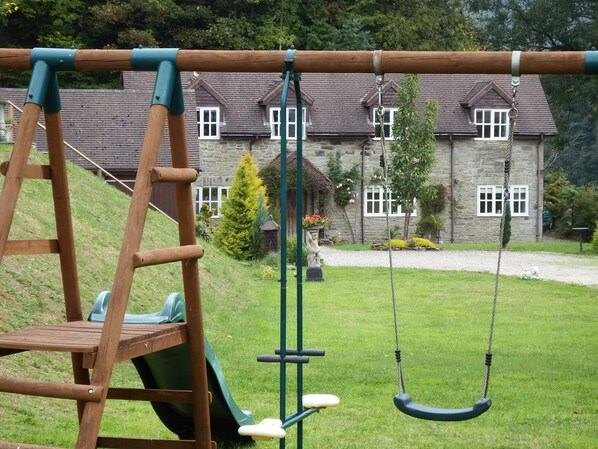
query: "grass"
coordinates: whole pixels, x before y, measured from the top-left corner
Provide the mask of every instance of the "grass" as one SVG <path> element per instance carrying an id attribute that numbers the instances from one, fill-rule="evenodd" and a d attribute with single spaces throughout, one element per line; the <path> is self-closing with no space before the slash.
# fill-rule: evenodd
<path id="1" fill-rule="evenodd" d="M 392 305 L 387 269 L 324 267 L 325 283 L 304 283 L 304 347 L 326 349 L 325 358 L 313 358 L 305 368 L 305 392 L 338 394 L 342 401 L 338 408 L 321 412 L 305 421 L 305 448 L 331 449 L 384 448 L 594 448 L 598 439 L 598 349 L 596 308 L 598 289 L 545 281 L 527 282 L 514 277 L 503 277 L 494 340 L 494 359 L 489 396 L 494 400 L 490 410 L 476 420 L 457 423 L 426 422 L 401 415 L 391 401 L 397 392 Z M 399 326 L 407 389 L 416 401 L 433 407 L 468 407 L 480 396 L 493 287 L 493 275 L 404 269 L 397 272 L 397 297 Z M 206 332 L 222 364 L 229 388 L 240 407 L 253 411 L 257 420 L 278 415 L 278 365 L 256 363 L 255 355 L 272 353 L 279 344 L 278 329 L 280 284 L 275 280 L 263 280 L 259 267 L 235 263 L 206 243 L 206 256 L 200 261 Z M 71 166 L 71 185 L 84 309 L 88 311 L 97 292 L 110 287 L 129 199 L 91 175 Z M 55 256 L 39 256 L 32 258 L 6 257 L 0 267 L 0 331 L 64 319 Z M 0 439 L 73 448 L 76 435 L 76 412 L 71 402 L 0 394 Z M 173 438 L 146 404 L 110 401 L 102 426 L 102 434 Z M 167 265 L 140 272 L 135 284 L 132 311 L 147 312 L 157 310 L 169 292 L 181 289 L 176 267 Z M 30 353 L 0 358 L 0 375 L 69 380 L 68 356 Z M 41 210 L 38 204 L 49 195 L 41 182 L 26 183 L 25 192 L 32 200 L 20 200 L 16 237 L 53 235 L 51 215 Z M 150 248 L 172 246 L 176 233 L 171 222 L 151 212 L 143 246 Z M 128 362 L 115 368 L 114 385 L 141 386 L 135 372 Z M 293 275 L 289 275 L 289 346 L 295 346 Z M 296 383 L 293 366 L 289 366 L 289 413 L 293 407 L 292 391 Z M 287 448 L 295 448 L 296 428 L 288 430 Z M 256 448 L 276 448 L 276 442 L 262 442 Z M 0 147 L 0 160 L 6 159 L 6 149 Z M 220 444 L 220 449 L 232 449 L 232 445 Z"/>
<path id="2" fill-rule="evenodd" d="M 507 251 L 518 252 L 547 252 L 563 254 L 580 255 L 579 248 L 579 241 L 558 240 L 560 241 L 532 242 L 510 242 L 506 249 Z M 465 251 L 469 250 L 488 251 L 497 251 L 498 247 L 498 243 L 446 243 L 438 245 L 443 250 L 449 251 L 454 250 Z M 335 249 L 357 251 L 367 251 L 371 249 L 371 243 L 357 244 L 337 244 L 332 247 Z M 592 243 L 583 243 L 582 248 L 582 256 L 596 257 L 598 254 L 592 247 Z"/>

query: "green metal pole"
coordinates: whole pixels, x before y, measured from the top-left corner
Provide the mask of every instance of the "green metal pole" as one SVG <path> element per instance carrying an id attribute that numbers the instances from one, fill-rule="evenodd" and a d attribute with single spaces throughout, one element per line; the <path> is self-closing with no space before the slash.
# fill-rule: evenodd
<path id="1" fill-rule="evenodd" d="M 294 54 L 294 50 L 289 50 L 285 58 L 285 68 L 283 74 L 284 81 L 281 96 L 280 127 L 281 143 L 281 174 L 280 185 L 281 219 L 281 279 L 280 302 L 280 370 L 279 374 L 280 380 L 279 402 L 280 410 L 280 419 L 284 422 L 286 414 L 286 362 L 285 362 L 287 343 L 286 327 L 287 315 L 287 243 L 287 170 L 286 162 L 287 156 L 287 114 L 286 110 L 287 102 L 287 97 L 291 79 Z M 284 449 L 285 445 L 285 439 L 281 439 L 279 443 L 280 449 Z"/>
<path id="2" fill-rule="evenodd" d="M 303 137 L 303 120 L 302 101 L 300 85 L 301 74 L 294 73 L 294 83 L 296 99 L 297 154 L 296 161 L 297 166 L 296 171 L 296 191 L 297 215 L 296 220 L 297 242 L 297 318 L 297 348 L 298 354 L 301 354 L 303 349 L 303 264 L 302 260 L 303 248 L 302 218 L 303 216 L 303 185 L 302 181 L 303 175 L 303 147 L 302 143 Z M 297 410 L 299 414 L 303 409 L 303 364 L 297 364 Z M 299 420 L 297 427 L 297 449 L 303 449 L 303 420 Z"/>

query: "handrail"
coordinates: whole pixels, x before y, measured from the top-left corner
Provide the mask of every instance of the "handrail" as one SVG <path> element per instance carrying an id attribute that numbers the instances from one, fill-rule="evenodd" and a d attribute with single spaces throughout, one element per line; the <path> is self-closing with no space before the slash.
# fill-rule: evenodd
<path id="1" fill-rule="evenodd" d="M 374 65 L 379 73 L 398 73 L 491 74 L 511 74 L 512 52 L 508 51 L 373 51 L 321 51 L 297 50 L 293 68 L 299 73 L 374 73 Z M 254 50 L 181 50 L 176 55 L 176 68 L 180 71 L 247 72 L 281 72 L 285 65 L 285 51 Z M 528 52 L 521 52 L 521 74 L 598 74 L 598 51 Z M 74 71 L 113 71 L 132 70 L 132 50 L 107 50 L 81 49 L 74 53 Z M 31 49 L 1 48 L 0 53 L 0 69 L 31 69 Z M 151 58 L 153 49 L 135 50 L 138 54 L 145 51 Z M 71 70 L 71 67 L 60 67 L 56 70 Z"/>
<path id="2" fill-rule="evenodd" d="M 89 163 L 95 168 L 101 171 L 105 175 L 114 181 L 129 192 L 129 193 L 133 193 L 133 189 L 119 179 L 111 173 L 96 163 L 91 159 L 82 153 L 69 143 L 65 140 L 63 140 L 64 145 L 80 157 Z M 149 205 L 155 210 L 176 224 L 178 222 L 175 220 L 159 208 L 154 204 L 150 202 Z M 11 101 L 9 100 L 3 100 L 10 105 L 22 114 L 23 110 Z M 45 131 L 46 127 L 41 123 L 37 121 L 37 126 Z"/>

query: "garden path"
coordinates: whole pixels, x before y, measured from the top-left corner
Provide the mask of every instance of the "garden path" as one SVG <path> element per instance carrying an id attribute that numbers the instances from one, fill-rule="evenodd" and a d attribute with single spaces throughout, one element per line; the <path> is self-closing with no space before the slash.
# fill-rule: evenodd
<path id="1" fill-rule="evenodd" d="M 598 287 L 598 257 L 592 257 L 536 252 L 531 253 L 519 252 L 512 252 L 507 250 L 502 253 L 501 268 L 501 274 L 508 275 L 521 276 L 533 266 L 538 267 L 540 279 L 579 284 Z M 485 272 L 496 273 L 497 252 L 487 251 L 398 251 L 393 253 L 393 266 L 396 267 L 443 270 Z M 377 267 L 388 267 L 389 263 L 388 253 L 384 251 L 345 251 L 322 245 L 321 250 L 321 255 L 325 265 L 332 266 Z"/>

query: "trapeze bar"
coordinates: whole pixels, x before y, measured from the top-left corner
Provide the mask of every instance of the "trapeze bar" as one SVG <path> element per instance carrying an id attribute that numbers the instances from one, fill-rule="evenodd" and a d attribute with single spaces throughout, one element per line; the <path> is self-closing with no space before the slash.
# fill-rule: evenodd
<path id="1" fill-rule="evenodd" d="M 493 74 L 511 74 L 512 52 L 382 51 L 318 51 L 296 50 L 294 61 L 294 70 L 299 73 L 317 72 L 322 73 L 396 73 Z M 250 50 L 181 50 L 176 53 L 176 68 L 180 71 L 245 72 L 281 72 L 285 66 L 286 51 Z M 74 68 L 66 64 L 58 70 L 95 71 L 114 71 L 138 69 L 153 70 L 157 58 L 176 49 L 94 50 L 70 50 L 56 49 L 47 56 L 53 58 L 67 51 L 74 53 Z M 521 74 L 598 74 L 598 51 L 570 51 L 566 52 L 521 52 Z M 26 70 L 32 68 L 31 53 L 37 51 L 36 58 L 40 57 L 40 49 L 15 49 L 5 48 L 0 50 L 0 69 L 15 69 Z M 145 53 L 150 64 L 144 64 Z"/>

